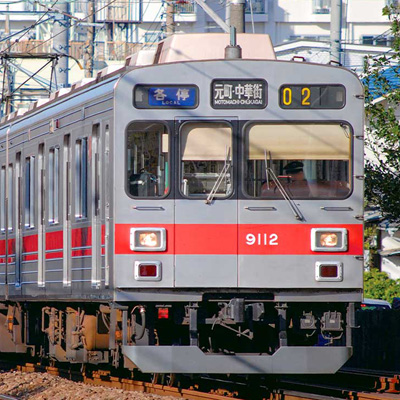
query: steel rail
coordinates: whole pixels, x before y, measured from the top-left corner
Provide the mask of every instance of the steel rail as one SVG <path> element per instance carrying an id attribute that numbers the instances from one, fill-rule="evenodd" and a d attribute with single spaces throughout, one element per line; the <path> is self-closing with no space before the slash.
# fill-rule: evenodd
<path id="1" fill-rule="evenodd" d="M 77 380 L 87 384 L 131 391 L 138 391 L 143 393 L 182 398 L 190 400 L 225 400 L 230 397 L 239 400 L 253 400 L 256 394 L 251 389 L 251 385 L 246 387 L 244 382 L 207 378 L 210 383 L 214 382 L 214 385 L 207 385 L 210 389 L 206 392 L 202 391 L 202 384 L 197 390 L 190 388 L 181 388 L 136 380 L 111 375 L 110 371 L 99 370 L 88 373 L 61 369 L 54 367 L 49 367 L 33 364 L 24 364 L 17 369 L 24 372 L 44 372 L 76 381 Z M 269 400 L 283 399 L 288 400 L 390 400 L 399 400 L 399 392 L 393 390 L 393 386 L 387 386 L 384 393 L 380 392 L 383 387 L 375 387 L 376 392 L 365 391 L 361 388 L 354 389 L 343 387 L 339 382 L 335 384 L 320 381 L 325 378 L 320 378 L 318 383 L 311 381 L 306 382 L 294 379 L 277 380 L 273 389 L 263 384 L 262 379 L 254 388 L 258 395 L 263 392 L 262 398 Z M 6 400 L 14 400 L 14 397 L 5 397 Z M 399 378 L 395 375 L 393 379 Z M 380 379 L 391 379 L 385 377 Z M 226 389 L 227 385 L 231 389 Z"/>

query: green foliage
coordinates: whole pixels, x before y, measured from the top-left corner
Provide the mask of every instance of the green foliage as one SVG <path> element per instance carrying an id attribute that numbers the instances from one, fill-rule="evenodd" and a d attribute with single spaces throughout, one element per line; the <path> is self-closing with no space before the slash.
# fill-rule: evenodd
<path id="1" fill-rule="evenodd" d="M 376 269 L 372 269 L 371 271 L 364 273 L 364 298 L 380 299 L 385 300 L 391 303 L 394 296 L 395 297 L 400 297 L 400 280 L 391 280 L 385 272 L 381 272 Z"/>
<path id="2" fill-rule="evenodd" d="M 389 67 L 400 82 L 400 16 L 398 8 L 386 6 L 383 10 L 383 15 L 387 15 L 391 22 L 391 32 L 394 38 L 392 46 L 394 51 L 389 55 L 371 56 L 365 58 L 364 67 L 365 96 L 366 102 L 366 116 L 368 124 L 366 131 L 366 144 L 374 159 L 366 162 L 365 180 L 366 198 L 369 204 L 378 205 L 384 217 L 394 222 L 400 222 L 400 125 L 395 113 L 400 107 L 400 88 L 394 89 L 383 72 Z M 385 105 L 373 101 L 377 97 L 385 97 Z M 375 89 L 370 90 L 371 86 Z"/>

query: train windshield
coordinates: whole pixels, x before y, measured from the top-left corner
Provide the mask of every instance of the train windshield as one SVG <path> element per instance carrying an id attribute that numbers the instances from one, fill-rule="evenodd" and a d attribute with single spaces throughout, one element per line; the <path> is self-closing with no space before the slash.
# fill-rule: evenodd
<path id="1" fill-rule="evenodd" d="M 181 180 L 181 191 L 183 195 L 193 198 L 204 198 L 210 195 L 219 198 L 228 196 L 232 191 L 232 129 L 228 124 L 216 122 L 194 123 L 188 122 L 182 126 L 180 134 Z"/>
<path id="2" fill-rule="evenodd" d="M 257 198 L 283 198 L 279 185 L 293 199 L 320 198 L 344 198 L 348 196 L 351 190 L 350 172 L 351 138 L 351 131 L 349 126 L 343 123 L 327 124 L 263 124 L 251 124 L 246 130 L 245 190 L 249 196 Z"/>
<path id="3" fill-rule="evenodd" d="M 126 149 L 127 153 L 127 190 L 130 195 L 136 197 L 160 197 L 166 195 L 169 190 L 168 178 L 169 174 L 169 149 L 168 133 L 165 126 L 159 123 L 145 122 L 134 122 L 129 125 L 127 131 L 127 145 Z"/>

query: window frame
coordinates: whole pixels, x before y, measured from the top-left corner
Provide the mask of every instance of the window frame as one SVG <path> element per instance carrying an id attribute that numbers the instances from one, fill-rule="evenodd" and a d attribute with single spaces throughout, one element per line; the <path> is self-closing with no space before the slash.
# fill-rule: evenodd
<path id="1" fill-rule="evenodd" d="M 30 230 L 35 228 L 35 208 L 36 200 L 35 202 L 36 177 L 35 173 L 36 169 L 36 155 L 32 155 L 24 158 L 24 229 Z"/>
<path id="2" fill-rule="evenodd" d="M 87 136 L 75 139 L 75 148 L 74 154 L 75 158 L 74 167 L 74 207 L 75 207 L 74 211 L 75 221 L 82 221 L 88 219 L 88 192 L 89 184 L 88 180 L 89 156 L 88 137 Z"/>
<path id="3" fill-rule="evenodd" d="M 213 200 L 225 200 L 229 199 L 233 197 L 236 191 L 237 181 L 236 177 L 235 164 L 236 145 L 235 140 L 235 127 L 232 121 L 221 119 L 203 120 L 205 119 L 188 119 L 179 124 L 177 131 L 178 141 L 177 148 L 176 163 L 178 171 L 177 172 L 178 179 L 177 183 L 178 187 L 177 189 L 180 196 L 185 199 L 192 200 L 199 200 L 203 201 L 208 198 L 209 193 L 202 195 L 196 196 L 196 197 L 184 194 L 181 186 L 182 178 L 183 180 L 181 164 L 182 166 L 181 142 L 181 132 L 183 127 L 188 124 L 200 123 L 201 124 L 205 123 L 208 124 L 224 124 L 231 129 L 231 173 L 232 189 L 230 193 L 224 196 L 214 196 Z"/>
<path id="4" fill-rule="evenodd" d="M 171 194 L 173 182 L 171 180 L 171 171 L 174 167 L 174 162 L 172 144 L 172 136 L 170 127 L 167 121 L 159 120 L 131 120 L 127 125 L 125 129 L 124 152 L 124 186 L 125 192 L 129 198 L 137 200 L 158 200 L 167 198 Z M 129 170 L 128 168 L 129 164 L 128 155 L 128 133 L 129 127 L 133 124 L 142 124 L 140 123 L 154 124 L 158 124 L 163 126 L 165 130 L 163 134 L 168 134 L 168 156 L 167 160 L 169 164 L 168 175 L 166 173 L 165 178 L 169 183 L 167 192 L 160 196 L 133 196 L 129 191 L 127 175 Z"/>
<path id="5" fill-rule="evenodd" d="M 48 174 L 47 172 L 48 180 L 48 194 L 47 198 L 48 204 L 48 210 L 47 221 L 50 226 L 59 224 L 60 220 L 59 195 L 60 197 L 60 155 L 61 153 L 59 145 L 49 147 L 48 154 Z"/>
<path id="6" fill-rule="evenodd" d="M 253 125 L 261 124 L 264 125 L 307 125 L 311 124 L 320 125 L 331 125 L 335 124 L 340 125 L 346 125 L 349 129 L 350 137 L 349 166 L 348 173 L 349 179 L 348 183 L 350 186 L 348 194 L 344 197 L 293 197 L 293 200 L 302 200 L 317 201 L 334 200 L 341 201 L 350 198 L 354 191 L 354 178 L 353 174 L 354 168 L 354 129 L 352 125 L 349 121 L 339 120 L 329 120 L 325 121 L 305 120 L 282 121 L 260 120 L 253 120 L 249 121 L 243 121 L 240 134 L 241 139 L 241 159 L 240 161 L 241 167 L 240 188 L 241 186 L 240 195 L 241 197 L 248 200 L 261 201 L 279 201 L 286 200 L 282 197 L 257 197 L 251 196 L 247 193 L 245 180 L 247 173 L 247 161 L 248 151 L 247 147 L 248 141 L 248 134 L 249 128 Z"/>

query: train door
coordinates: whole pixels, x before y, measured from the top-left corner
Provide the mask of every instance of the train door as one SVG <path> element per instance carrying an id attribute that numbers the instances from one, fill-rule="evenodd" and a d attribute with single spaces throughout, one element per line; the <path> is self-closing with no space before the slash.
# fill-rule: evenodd
<path id="1" fill-rule="evenodd" d="M 110 284 L 110 271 L 111 259 L 112 251 L 110 251 L 110 242 L 111 228 L 110 215 L 111 193 L 111 189 L 110 189 L 112 178 L 111 180 L 110 143 L 110 127 L 109 122 L 106 121 L 104 131 L 104 156 L 102 166 L 102 171 L 101 173 L 103 178 L 102 180 L 103 184 L 101 193 L 104 193 L 103 200 L 104 208 L 104 247 L 105 271 L 104 275 L 105 285 L 107 288 Z"/>
<path id="2" fill-rule="evenodd" d="M 178 138 L 176 174 L 178 184 L 176 200 L 175 233 L 175 287 L 237 287 L 237 202 L 235 198 L 236 184 L 234 165 L 236 148 L 234 138 L 236 127 L 236 121 L 228 120 L 188 120 L 184 121 L 176 121 L 176 133 Z"/>
<path id="3" fill-rule="evenodd" d="M 63 145 L 63 165 L 62 172 L 63 210 L 62 214 L 63 222 L 63 287 L 71 287 L 71 245 L 71 200 L 72 196 L 71 191 L 71 140 L 70 135 L 65 135 Z"/>
<path id="4" fill-rule="evenodd" d="M 15 207 L 16 212 L 15 235 L 15 289 L 16 291 L 21 289 L 21 274 L 22 240 L 22 225 L 23 217 L 22 215 L 23 209 L 22 205 L 24 204 L 23 199 L 23 179 L 22 175 L 21 154 L 19 151 L 16 155 L 15 166 L 15 182 L 16 186 Z M 29 212 L 32 211 L 30 207 Z"/>
<path id="5" fill-rule="evenodd" d="M 37 187 L 38 209 L 37 217 L 38 235 L 38 268 L 37 283 L 38 287 L 45 287 L 45 259 L 46 255 L 45 246 L 45 182 L 45 172 L 44 149 L 44 144 L 39 144 L 38 162 L 37 179 L 38 183 Z"/>
<path id="6" fill-rule="evenodd" d="M 7 282 L 6 278 L 5 257 L 5 249 L 6 245 L 5 241 L 6 225 L 6 172 L 6 164 L 2 164 L 0 171 L 0 266 L 1 264 L 0 273 L 0 279 L 1 295 L 6 294 L 4 289 Z"/>
<path id="7" fill-rule="evenodd" d="M 102 201 L 100 196 L 102 192 L 100 174 L 101 174 L 100 151 L 101 146 L 100 139 L 100 124 L 93 124 L 92 129 L 91 164 L 91 192 L 92 194 L 91 199 L 92 203 L 91 207 L 92 213 L 92 254 L 91 277 L 91 284 L 93 288 L 99 289 L 101 287 L 102 253 L 101 216 L 101 205 Z"/>

